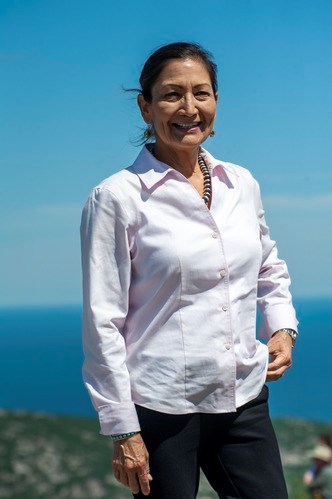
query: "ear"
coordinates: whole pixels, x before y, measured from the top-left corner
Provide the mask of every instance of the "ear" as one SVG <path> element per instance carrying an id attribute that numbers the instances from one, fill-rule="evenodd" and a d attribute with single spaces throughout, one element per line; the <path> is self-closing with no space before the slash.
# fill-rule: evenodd
<path id="1" fill-rule="evenodd" d="M 137 103 L 140 109 L 142 117 L 147 124 L 150 124 L 152 120 L 150 110 L 150 104 L 144 98 L 142 94 L 139 94 L 137 98 Z"/>
<path id="2" fill-rule="evenodd" d="M 214 96 L 215 96 L 215 100 L 217 104 L 218 103 L 219 95 L 217 91 Z"/>

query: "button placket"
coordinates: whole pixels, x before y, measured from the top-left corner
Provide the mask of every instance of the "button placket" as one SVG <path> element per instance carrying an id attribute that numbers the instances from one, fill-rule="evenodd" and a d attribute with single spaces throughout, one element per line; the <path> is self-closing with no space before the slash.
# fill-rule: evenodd
<path id="1" fill-rule="evenodd" d="M 225 339 L 226 341 L 223 346 L 226 351 L 229 352 L 231 351 L 233 347 L 232 340 L 229 336 L 230 332 Z M 219 269 L 219 275 L 221 279 L 224 279 L 228 274 L 226 266 Z M 229 305 L 227 302 L 223 302 L 221 306 L 222 311 L 226 313 L 227 312 L 229 312 Z M 215 230 L 210 234 L 213 239 L 217 239 L 219 234 L 218 230 L 219 229 Z M 220 236 L 221 246 L 222 244 L 222 249 L 223 251 L 223 246 L 222 241 Z M 225 280 L 224 285 L 227 284 Z M 225 262 L 222 263 L 225 264 Z"/>

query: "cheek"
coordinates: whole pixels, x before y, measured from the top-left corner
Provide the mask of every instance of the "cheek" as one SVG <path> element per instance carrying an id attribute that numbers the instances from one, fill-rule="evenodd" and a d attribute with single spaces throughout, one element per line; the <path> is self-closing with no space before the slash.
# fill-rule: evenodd
<path id="1" fill-rule="evenodd" d="M 212 121 L 216 116 L 216 106 L 214 105 L 210 107 L 209 113 Z"/>
<path id="2" fill-rule="evenodd" d="M 157 133 L 165 133 L 169 130 L 169 126 L 167 120 L 163 120 L 159 115 L 158 118 L 152 123 L 154 123 L 154 127 Z"/>
<path id="3" fill-rule="evenodd" d="M 214 102 L 209 102 L 211 103 L 206 103 L 205 106 L 200 107 L 196 106 L 198 107 L 198 112 L 202 119 L 204 119 L 204 120 L 207 125 L 211 124 L 214 120 L 216 115 L 216 107 Z"/>
<path id="4" fill-rule="evenodd" d="M 169 128 L 169 123 L 171 119 L 172 113 L 168 112 L 164 109 L 160 109 L 157 113 L 156 111 L 152 117 L 153 124 L 154 123 L 155 130 L 168 130 Z"/>
<path id="5" fill-rule="evenodd" d="M 216 117 L 216 116 L 215 112 L 214 114 L 211 114 L 209 122 L 209 123 L 212 128 Z"/>

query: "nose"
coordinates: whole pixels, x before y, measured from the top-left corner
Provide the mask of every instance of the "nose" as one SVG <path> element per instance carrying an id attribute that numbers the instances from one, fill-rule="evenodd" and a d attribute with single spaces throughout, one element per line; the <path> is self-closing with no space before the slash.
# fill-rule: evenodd
<path id="1" fill-rule="evenodd" d="M 183 101 L 182 108 L 186 115 L 191 116 L 193 116 L 197 114 L 197 110 L 194 96 L 192 93 L 188 93 L 183 96 Z"/>

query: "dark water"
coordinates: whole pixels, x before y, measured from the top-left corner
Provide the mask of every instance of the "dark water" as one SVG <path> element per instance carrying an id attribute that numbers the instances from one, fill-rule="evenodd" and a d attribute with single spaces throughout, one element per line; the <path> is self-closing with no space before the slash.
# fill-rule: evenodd
<path id="1" fill-rule="evenodd" d="M 4 309 L 0 310 L 0 407 L 10 409 L 19 409 L 77 415 L 91 416 L 95 414 L 81 380 L 82 353 L 81 348 L 81 307 L 62 307 L 60 308 L 48 308 Z M 301 336 L 294 351 L 294 361 L 292 369 L 278 382 L 270 384 L 270 408 L 272 417 L 287 416 L 332 422 L 332 299 L 300 300 L 295 302 L 300 322 Z"/>

